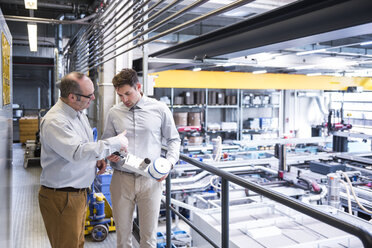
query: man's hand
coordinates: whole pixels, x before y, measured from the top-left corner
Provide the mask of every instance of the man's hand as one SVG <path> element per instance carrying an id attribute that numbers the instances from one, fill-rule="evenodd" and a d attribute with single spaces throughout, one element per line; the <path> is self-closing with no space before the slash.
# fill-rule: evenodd
<path id="1" fill-rule="evenodd" d="M 106 159 L 101 159 L 103 160 L 98 160 L 96 164 L 96 165 L 99 170 L 97 174 L 99 175 L 104 173 L 106 169 L 107 165 L 106 161 L 104 160 Z"/>
<path id="2" fill-rule="evenodd" d="M 166 179 L 169 174 L 167 174 L 161 178 L 156 181 L 161 182 Z"/>
<path id="3" fill-rule="evenodd" d="M 125 129 L 123 132 L 116 136 L 119 138 L 121 144 L 121 148 L 120 151 L 124 151 L 127 152 L 128 142 L 128 140 L 126 136 L 125 136 L 127 132 Z"/>
<path id="4" fill-rule="evenodd" d="M 110 155 L 106 157 L 110 162 L 115 162 L 115 163 L 120 161 L 121 159 L 121 157 L 117 155 L 113 154 Z"/>
<path id="5" fill-rule="evenodd" d="M 168 174 L 167 174 L 156 181 L 161 182 L 166 179 L 172 169 L 173 169 L 173 167 L 172 163 L 168 160 L 167 159 L 163 161 L 167 161 L 169 163 L 170 167 L 169 166 L 170 169 L 168 173 Z"/>

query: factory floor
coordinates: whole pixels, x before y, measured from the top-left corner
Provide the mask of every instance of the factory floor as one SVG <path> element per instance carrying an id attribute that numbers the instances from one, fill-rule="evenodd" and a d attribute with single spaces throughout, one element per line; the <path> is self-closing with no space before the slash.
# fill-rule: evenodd
<path id="1" fill-rule="evenodd" d="M 13 219 L 12 223 L 13 243 L 13 248 L 47 248 L 51 247 L 47 235 L 38 205 L 38 192 L 40 185 L 39 181 L 41 170 L 39 163 L 30 163 L 26 170 L 23 166 L 24 156 L 24 150 L 21 144 L 13 144 L 13 169 L 12 174 L 13 178 L 12 183 L 12 211 Z M 111 232 L 103 242 L 94 242 L 89 235 L 85 237 L 85 247 L 90 248 L 96 247 L 105 248 L 103 247 L 111 248 L 116 246 L 116 232 Z"/>
<path id="2" fill-rule="evenodd" d="M 12 195 L 12 214 L 13 218 L 12 222 L 13 244 L 13 248 L 51 248 L 40 212 L 38 202 L 38 192 L 40 185 L 39 181 L 41 170 L 39 163 L 30 163 L 26 169 L 23 167 L 24 157 L 24 149 L 20 143 L 19 143 L 13 145 Z M 110 232 L 107 238 L 102 242 L 94 242 L 89 235 L 85 237 L 85 247 L 90 248 L 96 247 L 105 248 L 111 248 L 116 246 L 116 232 Z M 165 232 L 165 224 L 159 224 L 159 231 Z M 138 244 L 134 243 L 134 247 L 138 247 Z M 134 238 L 132 242 L 136 242 Z"/>

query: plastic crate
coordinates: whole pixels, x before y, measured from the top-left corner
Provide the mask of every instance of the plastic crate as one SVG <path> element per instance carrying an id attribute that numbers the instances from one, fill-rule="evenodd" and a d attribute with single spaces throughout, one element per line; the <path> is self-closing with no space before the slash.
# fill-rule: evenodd
<path id="1" fill-rule="evenodd" d="M 112 175 L 113 174 L 101 174 L 103 175 L 99 175 L 96 177 L 98 182 L 99 182 L 103 185 L 109 184 L 111 183 Z"/>
<path id="2" fill-rule="evenodd" d="M 110 193 L 110 184 L 102 184 L 100 190 L 102 191 L 99 191 L 106 195 L 108 193 Z"/>

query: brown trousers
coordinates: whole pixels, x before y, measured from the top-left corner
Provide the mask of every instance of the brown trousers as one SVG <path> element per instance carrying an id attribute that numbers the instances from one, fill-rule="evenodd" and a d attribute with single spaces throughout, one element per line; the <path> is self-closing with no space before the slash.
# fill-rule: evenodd
<path id="1" fill-rule="evenodd" d="M 84 246 L 84 227 L 86 215 L 87 203 L 87 194 L 85 191 L 77 192 L 69 192 L 57 191 L 43 187 L 41 187 L 39 191 L 39 203 L 40 209 L 51 245 L 54 248 L 79 248 Z"/>

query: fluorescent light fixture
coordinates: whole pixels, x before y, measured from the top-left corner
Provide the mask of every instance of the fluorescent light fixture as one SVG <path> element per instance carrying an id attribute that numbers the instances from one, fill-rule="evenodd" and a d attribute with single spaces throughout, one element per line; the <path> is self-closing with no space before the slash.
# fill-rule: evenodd
<path id="1" fill-rule="evenodd" d="M 247 12 L 245 11 L 230 11 L 224 14 L 225 16 L 234 17 L 238 17 L 245 16 Z"/>
<path id="2" fill-rule="evenodd" d="M 305 55 L 317 53 L 324 52 L 327 50 L 325 49 L 315 49 L 317 50 L 312 50 L 300 52 L 297 52 L 296 55 L 301 56 L 301 55 Z"/>
<path id="3" fill-rule="evenodd" d="M 323 74 L 321 73 L 310 73 L 306 74 L 306 76 L 320 76 Z"/>
<path id="4" fill-rule="evenodd" d="M 361 46 L 370 45 L 372 44 L 372 41 L 367 41 L 369 42 L 364 42 L 360 43 Z"/>
<path id="5" fill-rule="evenodd" d="M 37 9 L 37 0 L 24 0 L 26 10 L 27 9 L 35 9 L 33 10 Z"/>
<path id="6" fill-rule="evenodd" d="M 300 70 L 307 69 L 311 69 L 317 66 L 313 65 L 302 65 L 304 66 L 289 67 L 288 69 Z"/>
<path id="7" fill-rule="evenodd" d="M 260 61 L 266 61 L 270 60 L 275 59 L 276 56 L 280 55 L 279 53 L 275 53 L 261 52 L 263 53 L 253 54 L 255 55 L 250 55 L 249 58 L 259 62 Z"/>
<path id="8" fill-rule="evenodd" d="M 251 73 L 256 74 L 262 74 L 267 73 L 267 70 L 256 70 L 258 71 L 254 71 Z"/>
<path id="9" fill-rule="evenodd" d="M 35 23 L 28 23 L 27 26 L 28 30 L 28 34 L 30 49 L 31 52 L 37 52 L 37 24 Z"/>
<path id="10" fill-rule="evenodd" d="M 193 71 L 201 71 L 201 68 L 199 67 L 195 67 L 197 68 L 193 68 Z"/>
<path id="11" fill-rule="evenodd" d="M 233 62 L 229 62 L 222 65 L 224 67 L 236 66 L 238 64 Z"/>

